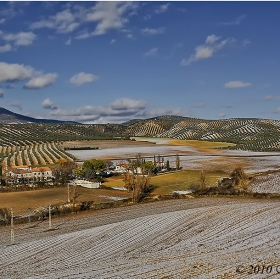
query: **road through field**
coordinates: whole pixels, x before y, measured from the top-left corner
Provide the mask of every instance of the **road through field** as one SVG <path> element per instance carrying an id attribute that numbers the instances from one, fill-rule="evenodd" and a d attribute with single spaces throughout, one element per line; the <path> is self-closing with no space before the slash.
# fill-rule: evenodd
<path id="1" fill-rule="evenodd" d="M 53 220 L 53 226 L 57 230 L 47 231 L 47 221 L 39 224 L 36 228 L 28 229 L 22 225 L 15 226 L 15 245 L 9 245 L 9 228 L 5 227 L 0 228 L 1 236 L 0 274 L 2 278 L 184 278 L 279 278 L 280 266 L 280 246 L 279 242 L 280 234 L 280 205 L 278 201 L 264 200 L 234 199 L 216 198 L 201 198 L 197 199 L 174 200 L 143 204 L 127 207 L 97 211 L 87 214 Z M 257 266 L 266 266 L 261 273 Z"/>

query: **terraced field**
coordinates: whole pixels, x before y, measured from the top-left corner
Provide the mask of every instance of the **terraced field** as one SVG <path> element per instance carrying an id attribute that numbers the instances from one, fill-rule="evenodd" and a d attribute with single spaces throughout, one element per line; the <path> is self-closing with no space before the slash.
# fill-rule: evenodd
<path id="1" fill-rule="evenodd" d="M 47 143 L 41 142 L 36 142 L 29 145 L 17 146 L 0 146 L 0 150 L 2 162 L 2 166 L 3 170 L 8 170 L 8 168 L 12 168 L 26 166 L 50 165 L 54 164 L 61 158 L 65 158 L 73 161 L 73 156 L 67 153 L 56 144 L 53 142 L 45 142 Z"/>
<path id="2" fill-rule="evenodd" d="M 44 231 L 47 227 L 47 221 L 29 229 L 23 226 L 15 228 L 16 245 L 9 246 L 9 228 L 1 228 L 0 259 L 1 264 L 0 271 L 1 278 L 278 278 L 277 267 L 280 272 L 279 240 L 280 236 L 279 228 L 280 224 L 280 206 L 278 201 L 249 200 L 241 199 L 237 200 L 205 198 L 203 199 L 167 201 L 99 211 L 83 216 L 75 217 L 71 219 L 58 219 L 53 221 L 53 226 L 57 229 L 52 231 Z M 256 273 L 250 266 L 271 266 L 271 270 Z"/>

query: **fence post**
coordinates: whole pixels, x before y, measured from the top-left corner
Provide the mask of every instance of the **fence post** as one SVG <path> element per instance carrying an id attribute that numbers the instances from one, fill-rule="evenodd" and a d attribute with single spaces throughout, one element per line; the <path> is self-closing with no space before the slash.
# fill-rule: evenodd
<path id="1" fill-rule="evenodd" d="M 49 229 L 50 231 L 52 227 L 51 220 L 51 206 L 49 203 Z"/>
<path id="2" fill-rule="evenodd" d="M 28 208 L 28 218 L 29 228 L 31 225 L 31 210 L 30 212 L 31 208 Z"/>
<path id="3" fill-rule="evenodd" d="M 67 202 L 70 203 L 70 188 L 69 184 L 67 184 L 67 188 L 68 196 Z"/>
<path id="4" fill-rule="evenodd" d="M 13 211 L 11 207 L 11 245 L 15 244 L 14 243 L 14 232 L 13 217 Z"/>

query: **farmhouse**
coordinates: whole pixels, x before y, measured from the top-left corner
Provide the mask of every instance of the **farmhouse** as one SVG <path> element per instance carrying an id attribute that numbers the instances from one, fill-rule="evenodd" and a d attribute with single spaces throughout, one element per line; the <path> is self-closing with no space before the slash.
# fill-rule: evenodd
<path id="1" fill-rule="evenodd" d="M 51 181 L 53 177 L 51 169 L 48 167 L 37 167 L 33 168 L 29 167 L 30 168 L 18 168 L 12 169 L 6 173 L 7 180 L 12 180 L 18 183 L 21 182 L 25 182 L 36 181 L 40 180 Z"/>
<path id="2" fill-rule="evenodd" d="M 117 173 L 123 173 L 127 171 L 126 167 L 125 169 L 125 164 L 124 163 L 120 163 L 116 165 L 114 170 L 113 171 Z"/>

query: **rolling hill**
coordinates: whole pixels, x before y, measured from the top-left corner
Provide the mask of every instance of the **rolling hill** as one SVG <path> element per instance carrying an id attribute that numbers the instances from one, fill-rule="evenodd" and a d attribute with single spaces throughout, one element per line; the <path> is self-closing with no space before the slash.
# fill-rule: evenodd
<path id="1" fill-rule="evenodd" d="M 229 142 L 237 144 L 235 147 L 230 147 L 233 149 L 238 149 L 258 151 L 273 151 L 280 150 L 280 120 L 274 120 L 247 118 L 239 118 L 219 120 L 209 120 L 190 118 L 166 116 L 159 117 L 135 122 L 126 128 L 126 133 L 135 136 L 145 136 L 169 138 L 192 140 L 202 140 L 222 142 Z"/>
<path id="2" fill-rule="evenodd" d="M 14 124 L 33 123 L 76 123 L 77 125 L 77 122 L 61 121 L 49 119 L 38 119 L 26 116 L 12 112 L 2 107 L 0 107 L 0 123 L 5 124 Z"/>
<path id="3" fill-rule="evenodd" d="M 63 150 L 58 143 L 62 141 L 82 140 L 113 139 L 127 139 L 132 136 L 171 138 L 183 140 L 201 140 L 217 142 L 228 142 L 237 144 L 227 149 L 236 149 L 256 151 L 280 151 L 280 120 L 275 120 L 244 118 L 238 118 L 219 120 L 209 120 L 167 115 L 148 119 L 136 119 L 120 124 L 84 124 L 64 122 L 49 120 L 34 119 L 13 113 L 3 108 L 0 108 L 0 161 L 6 162 L 7 165 L 18 165 L 18 163 L 34 162 L 33 155 L 40 162 L 54 162 L 59 155 L 58 151 L 54 152 L 53 149 L 57 149 L 67 157 Z"/>

